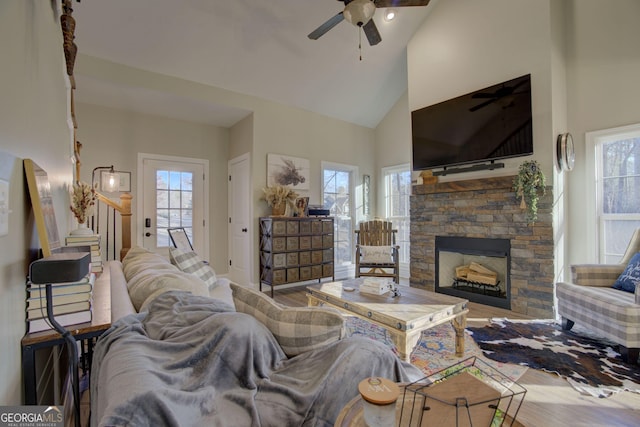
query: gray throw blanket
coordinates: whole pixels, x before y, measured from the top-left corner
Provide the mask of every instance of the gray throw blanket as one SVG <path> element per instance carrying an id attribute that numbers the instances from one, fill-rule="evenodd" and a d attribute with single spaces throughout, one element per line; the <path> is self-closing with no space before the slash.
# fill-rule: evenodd
<path id="1" fill-rule="evenodd" d="M 225 302 L 174 290 L 158 297 L 149 305 L 149 312 L 126 316 L 115 323 L 99 340 L 95 348 L 91 378 L 91 422 L 92 426 L 332 426 L 343 406 L 358 394 L 357 385 L 361 380 L 370 376 L 380 376 L 403 382 L 418 380 L 422 375 L 418 369 L 401 361 L 384 345 L 365 338 L 349 338 L 320 349 L 288 359 L 269 330 L 252 316 L 236 312 Z"/>

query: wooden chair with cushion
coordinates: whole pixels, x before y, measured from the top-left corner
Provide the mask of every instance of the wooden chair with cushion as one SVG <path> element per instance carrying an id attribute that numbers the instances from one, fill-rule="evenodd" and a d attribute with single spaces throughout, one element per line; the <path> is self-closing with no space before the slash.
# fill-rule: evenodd
<path id="1" fill-rule="evenodd" d="M 395 283 L 399 283 L 399 246 L 396 245 L 396 237 L 397 229 L 393 229 L 391 221 L 376 219 L 377 220 L 364 221 L 360 223 L 359 230 L 355 231 L 357 237 L 356 244 L 356 257 L 355 261 L 356 267 L 356 278 L 364 276 L 383 277 L 388 277 L 393 278 Z"/>

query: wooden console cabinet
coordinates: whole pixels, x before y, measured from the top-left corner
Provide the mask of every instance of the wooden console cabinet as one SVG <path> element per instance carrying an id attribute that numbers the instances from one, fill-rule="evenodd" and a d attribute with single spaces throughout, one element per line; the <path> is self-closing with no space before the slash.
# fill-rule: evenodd
<path id="1" fill-rule="evenodd" d="M 273 297 L 274 288 L 279 285 L 325 278 L 329 277 L 334 278 L 334 219 L 330 217 L 264 217 L 259 219 L 260 239 L 260 291 L 263 284 L 269 285 L 271 289 L 271 296 Z"/>

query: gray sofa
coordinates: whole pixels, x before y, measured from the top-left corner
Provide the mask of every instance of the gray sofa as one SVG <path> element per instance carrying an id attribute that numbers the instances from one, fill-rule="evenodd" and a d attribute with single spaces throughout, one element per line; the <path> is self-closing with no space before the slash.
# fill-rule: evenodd
<path id="1" fill-rule="evenodd" d="M 570 330 L 576 323 L 599 335 L 612 341 L 620 346 L 619 350 L 624 360 L 628 362 L 638 364 L 638 358 L 640 354 L 640 305 L 637 301 L 640 285 L 636 287 L 635 294 L 615 289 L 612 287 L 618 277 L 623 271 L 633 255 L 640 251 L 640 228 L 634 234 L 620 264 L 613 265 L 595 264 L 571 265 L 572 283 L 560 282 L 556 284 L 557 308 L 559 316 L 561 316 L 563 329 Z"/>
<path id="2" fill-rule="evenodd" d="M 284 307 L 260 292 L 218 279 L 212 286 L 171 264 L 164 258 L 140 248 L 132 248 L 122 262 L 109 262 L 112 305 L 112 327 L 98 339 L 93 355 L 91 374 L 91 426 L 199 426 L 203 425 L 264 426 L 333 426 L 343 406 L 358 394 L 358 382 L 370 376 L 386 377 L 396 382 L 413 382 L 424 375 L 419 369 L 400 360 L 385 344 L 361 337 L 345 337 L 344 318 L 336 311 L 328 308 Z"/>

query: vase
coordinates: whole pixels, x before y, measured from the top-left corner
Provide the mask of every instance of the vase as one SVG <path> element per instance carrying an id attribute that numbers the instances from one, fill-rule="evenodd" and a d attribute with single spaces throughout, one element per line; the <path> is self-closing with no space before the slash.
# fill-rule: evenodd
<path id="1" fill-rule="evenodd" d="M 94 235 L 93 230 L 89 228 L 86 222 L 84 223 L 79 223 L 77 228 L 76 229 L 71 231 L 70 234 L 75 236 L 80 235 Z"/>
<path id="2" fill-rule="evenodd" d="M 286 203 L 282 202 L 281 203 L 275 204 L 272 207 L 272 216 L 284 216 L 286 209 Z"/>

